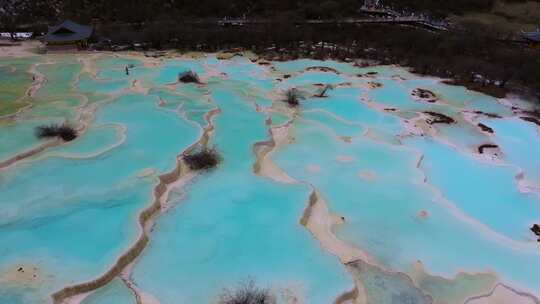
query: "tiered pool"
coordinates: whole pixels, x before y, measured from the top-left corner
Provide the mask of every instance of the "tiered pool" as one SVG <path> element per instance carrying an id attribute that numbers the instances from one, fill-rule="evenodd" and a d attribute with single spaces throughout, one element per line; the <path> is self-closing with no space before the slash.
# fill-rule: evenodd
<path id="1" fill-rule="evenodd" d="M 0 304 L 54 302 L 90 304 L 123 303 L 219 303 L 221 293 L 249 280 L 271 292 L 278 303 L 474 303 L 540 303 L 540 244 L 530 228 L 540 222 L 540 122 L 529 102 L 517 99 L 497 99 L 418 75 L 396 66 L 361 68 L 349 63 L 308 60 L 269 62 L 245 55 L 222 59 L 217 55 L 145 57 L 140 54 L 85 54 L 0 58 L 0 244 Z M 167 189 L 149 223 L 141 226 L 138 215 L 150 206 L 167 173 L 175 172 L 185 150 L 202 142 L 218 151 L 223 161 L 214 169 L 183 173 L 166 184 Z M 40 140 L 33 135 L 36 126 L 66 123 L 76 128 L 79 135 L 74 141 Z M 64 297 L 59 292 L 111 274 L 115 275 Z M 183 71 L 195 71 L 201 83 L 181 83 L 176 78 Z M 301 105 L 293 108 L 284 102 L 287 90 L 294 89 Z M 130 261 L 115 272 L 119 266 L 127 255 Z M 137 241 L 141 235 L 148 236 L 148 243 Z M 132 251 L 136 242 L 143 251 Z"/>

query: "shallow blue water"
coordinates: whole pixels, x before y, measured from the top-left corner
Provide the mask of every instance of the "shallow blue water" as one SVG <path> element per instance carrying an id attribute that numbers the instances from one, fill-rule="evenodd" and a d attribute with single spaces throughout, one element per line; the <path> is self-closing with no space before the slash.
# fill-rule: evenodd
<path id="1" fill-rule="evenodd" d="M 126 129 L 126 141 L 119 146 L 95 157 L 78 159 L 61 157 L 65 155 L 83 155 L 93 152 L 90 148 L 103 149 L 110 148 L 112 141 L 91 130 L 76 141 L 49 153 L 60 155 L 23 163 L 2 175 L 0 206 L 2 204 L 0 238 L 4 244 L 12 244 L 0 250 L 0 268 L 18 264 L 38 263 L 40 271 L 54 273 L 55 280 L 51 279 L 37 297 L 43 298 L 56 289 L 70 282 L 85 280 L 98 276 L 133 242 L 138 232 L 135 215 L 150 201 L 154 179 L 140 179 L 136 175 L 145 169 L 152 168 L 159 172 L 168 171 L 174 163 L 176 154 L 196 140 L 200 130 L 194 124 L 184 120 L 175 113 L 157 109 L 154 99 L 139 95 L 126 95 L 97 113 L 96 124 L 121 123 Z M 163 136 L 155 136 L 157 131 Z"/>
<path id="2" fill-rule="evenodd" d="M 490 119 L 483 120 L 484 123 L 494 129 L 494 135 L 496 143 L 500 146 L 504 154 L 505 158 L 509 163 L 517 166 L 524 171 L 525 179 L 533 184 L 536 188 L 540 187 L 540 162 L 535 155 L 539 155 L 540 151 L 540 140 L 538 128 L 535 124 L 521 120 L 517 118 L 511 119 Z"/>
<path id="3" fill-rule="evenodd" d="M 460 271 L 482 271 L 495 270 L 505 279 L 536 290 L 540 287 L 534 265 L 538 264 L 539 253 L 533 245 L 514 250 L 512 242 L 500 243 L 471 224 L 464 221 L 447 206 L 438 200 L 436 194 L 423 184 L 423 174 L 415 168 L 418 156 L 413 150 L 391 148 L 363 138 L 354 139 L 352 143 L 339 143 L 329 134 L 314 124 L 297 123 L 294 133 L 297 141 L 277 154 L 275 159 L 278 164 L 294 177 L 313 184 L 328 202 L 331 210 L 346 218 L 346 224 L 337 231 L 339 236 L 365 250 L 376 258 L 381 263 L 397 270 L 406 271 L 414 261 L 421 260 L 429 270 L 442 275 L 450 276 Z M 538 213 L 530 201 L 529 212 L 514 213 L 511 218 L 496 212 L 505 206 L 484 208 L 484 212 L 474 215 L 474 219 L 491 220 L 495 228 L 509 227 L 524 239 L 528 230 L 526 216 L 532 218 Z M 457 202 L 466 212 L 468 207 L 477 207 L 476 202 L 455 198 Z M 516 189 L 512 180 L 501 178 L 510 184 L 498 186 L 499 189 Z M 447 164 L 456 171 L 464 168 L 446 160 L 437 164 Z M 423 210 L 429 213 L 427 220 L 419 218 L 418 213 Z M 466 193 L 443 188 L 443 194 Z M 512 202 L 527 200 L 516 193 Z M 319 172 L 310 172 L 308 165 L 320 167 Z M 348 156 L 349 160 L 342 162 L 336 156 Z M 371 172 L 374 177 L 362 177 L 364 172 Z M 425 155 L 424 163 L 429 161 L 429 155 Z M 317 149 L 311 148 L 316 141 Z"/>
<path id="4" fill-rule="evenodd" d="M 105 287 L 92 294 L 88 297 L 83 300 L 81 304 L 136 304 L 135 298 L 131 292 L 119 279 L 116 279 Z"/>
<path id="5" fill-rule="evenodd" d="M 406 272 L 419 259 L 428 272 L 447 277 L 459 272 L 494 272 L 505 283 L 527 292 L 539 293 L 540 252 L 529 227 L 540 220 L 540 199 L 537 192 L 540 168 L 535 156 L 540 150 L 537 126 L 514 117 L 510 109 L 495 99 L 458 87 L 441 84 L 435 79 L 418 77 L 400 68 L 390 66 L 365 69 L 330 61 L 302 60 L 259 65 L 239 56 L 220 61 L 213 54 L 197 59 L 166 59 L 153 66 L 136 59 L 105 55 L 93 61 L 97 75 L 80 74 L 82 65 L 73 57 L 38 66 L 48 80 L 35 96 L 43 100 L 13 123 L 0 125 L 0 161 L 41 143 L 32 137 L 34 127 L 45 122 L 71 120 L 85 100 L 96 103 L 97 111 L 89 127 L 77 140 L 48 150 L 0 172 L 0 243 L 10 245 L 0 247 L 0 303 L 48 302 L 50 294 L 64 286 L 93 279 L 108 269 L 140 233 L 136 215 L 149 204 L 157 176 L 173 168 L 176 156 L 200 137 L 207 111 L 219 107 L 210 144 L 224 157 L 219 167 L 194 178 L 183 188 L 174 190 L 168 203 L 171 207 L 158 216 L 150 236 L 150 244 L 134 264 L 131 277 L 139 289 L 165 303 L 212 303 L 225 288 L 233 288 L 241 281 L 253 278 L 259 286 L 271 288 L 285 304 L 284 291 L 307 303 L 330 303 L 340 294 L 353 288 L 353 279 L 336 257 L 327 253 L 305 227 L 299 224 L 313 186 L 327 202 L 330 211 L 345 217 L 345 223 L 334 231 L 340 239 L 362 249 L 384 268 Z M 254 174 L 254 143 L 269 140 L 267 117 L 275 127 L 292 120 L 288 143 L 273 154 L 275 163 L 300 184 L 282 184 Z M 402 120 L 416 118 L 426 110 L 452 116 L 457 124 L 432 126 L 436 132 L 421 136 L 409 135 Z M 133 303 L 134 297 L 119 279 L 87 297 L 83 303 Z M 37 268 L 41 281 L 25 285 L 6 280 L 5 273 L 20 265 Z M 282 109 L 285 90 L 296 87 L 303 98 L 297 112 Z M 487 142 L 498 144 L 502 152 L 497 162 L 479 158 L 476 147 Z M 434 104 L 413 100 L 410 93 L 417 87 L 433 90 L 442 102 Z M 203 84 L 176 84 L 179 72 L 193 70 L 203 79 Z M 496 114 L 505 118 L 473 118 L 471 123 L 462 115 L 473 110 Z M 521 170 L 534 191 L 520 193 L 516 176 Z M 325 98 L 314 97 L 320 84 L 335 84 Z M 147 95 L 130 92 L 134 80 L 149 90 Z M 328 66 L 340 73 L 305 71 L 313 66 Z M 476 124 L 482 122 L 494 129 L 493 136 L 481 131 Z M 367 82 L 381 82 L 382 88 L 367 89 Z M 125 65 L 134 65 L 126 76 Z M 386 300 L 390 294 L 376 294 Z M 380 110 L 395 107 L 394 112 Z"/>
<path id="6" fill-rule="evenodd" d="M 178 205 L 174 210 L 162 216 L 155 229 L 151 246 L 134 269 L 133 276 L 137 285 L 151 293 L 163 303 L 190 302 L 209 302 L 217 298 L 223 288 L 234 288 L 238 281 L 253 278 L 259 285 L 274 288 L 289 288 L 310 303 L 327 303 L 352 286 L 352 282 L 334 257 L 321 252 L 316 242 L 298 222 L 309 196 L 309 189 L 304 186 L 289 186 L 279 185 L 251 173 L 251 167 L 255 161 L 252 152 L 252 143 L 267 138 L 263 115 L 256 112 L 238 93 L 228 90 L 222 84 L 213 89 L 212 99 L 223 110 L 216 119 L 216 132 L 212 142 L 222 154 L 223 162 L 215 172 L 209 172 L 198 178 L 184 190 L 187 196 L 181 200 L 171 202 Z"/>

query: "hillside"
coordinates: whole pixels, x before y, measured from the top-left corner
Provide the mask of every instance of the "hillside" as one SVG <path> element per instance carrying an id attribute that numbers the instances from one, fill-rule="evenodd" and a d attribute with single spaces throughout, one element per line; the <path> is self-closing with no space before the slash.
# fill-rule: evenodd
<path id="1" fill-rule="evenodd" d="M 253 17 L 272 17 L 287 13 L 295 18 L 327 18 L 349 16 L 355 15 L 358 9 L 364 2 L 360 0 L 329 0 L 325 1 L 313 0 L 294 1 L 286 0 L 174 0 L 134 0 L 118 1 L 96 0 L 58 0 L 44 1 L 22 0 L 4 0 L 0 9 L 2 26 L 13 24 L 23 24 L 42 21 L 49 22 L 55 19 L 70 18 L 85 22 L 89 22 L 93 17 L 108 22 L 136 22 L 162 20 L 176 20 L 188 17 L 206 18 L 211 17 L 240 17 L 244 16 Z M 382 4 L 397 9 L 420 13 L 425 13 L 441 17 L 450 17 L 460 21 L 474 20 L 488 23 L 523 24 L 528 25 L 540 22 L 540 0 L 457 0 L 453 1 L 433 0 L 385 0 Z"/>
<path id="2" fill-rule="evenodd" d="M 517 32 L 521 30 L 533 30 L 540 25 L 540 1 L 521 1 L 517 2 L 511 1 L 504 1 L 498 0 L 489 11 L 479 12 L 468 12 L 461 15 L 454 15 L 450 16 L 450 20 L 461 24 L 474 23 L 491 28 L 492 31 L 507 33 Z"/>

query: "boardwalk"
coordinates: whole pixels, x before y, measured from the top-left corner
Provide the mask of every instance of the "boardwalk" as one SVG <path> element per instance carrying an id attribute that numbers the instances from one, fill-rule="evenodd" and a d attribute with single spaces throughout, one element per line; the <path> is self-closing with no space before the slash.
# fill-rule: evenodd
<path id="1" fill-rule="evenodd" d="M 404 17 L 389 17 L 353 18 L 331 19 L 316 19 L 298 20 L 293 23 L 300 25 L 305 24 L 309 25 L 324 24 L 404 24 L 415 25 L 430 28 L 436 30 L 448 30 L 443 24 L 435 24 L 426 18 L 413 16 L 406 16 Z M 223 19 L 218 21 L 218 25 L 223 26 L 242 26 L 247 25 L 270 24 L 276 23 L 276 20 L 262 19 Z"/>

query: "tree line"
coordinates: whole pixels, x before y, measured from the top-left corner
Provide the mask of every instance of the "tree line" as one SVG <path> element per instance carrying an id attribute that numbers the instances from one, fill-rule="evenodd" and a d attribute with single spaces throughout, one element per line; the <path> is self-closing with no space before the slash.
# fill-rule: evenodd
<path id="1" fill-rule="evenodd" d="M 99 0 L 4 0 L 0 10 L 0 23 L 23 24 L 35 22 L 51 22 L 55 19 L 71 18 L 83 22 L 89 22 L 96 17 L 106 22 L 144 22 L 164 20 L 172 20 L 177 21 L 186 18 L 257 17 L 271 18 L 286 13 L 293 14 L 297 18 L 335 18 L 355 15 L 364 2 L 363 0 L 196 0 L 127 0 L 121 1 Z M 493 6 L 496 0 L 383 0 L 383 4 L 390 7 L 443 16 L 450 14 L 460 14 L 466 12 L 476 12 L 489 11 Z M 540 0 L 503 0 L 509 2 L 540 1 Z"/>
<path id="2" fill-rule="evenodd" d="M 399 64 L 410 67 L 419 73 L 454 79 L 463 84 L 472 84 L 480 74 L 484 80 L 478 89 L 500 94 L 509 87 L 516 88 L 527 87 L 530 93 L 540 98 L 540 70 L 539 49 L 528 48 L 524 45 L 510 43 L 497 33 L 488 28 L 472 24 L 463 31 L 438 33 L 408 26 L 327 24 L 321 25 L 301 25 L 295 22 L 304 18 L 323 18 L 353 15 L 363 2 L 355 0 L 332 0 L 328 1 L 310 0 L 133 0 L 119 1 L 94 0 L 27 0 L 27 10 L 37 7 L 42 10 L 34 13 L 45 18 L 53 18 L 47 11 L 46 2 L 61 15 L 83 21 L 97 16 L 100 20 L 100 26 L 96 28 L 98 36 L 109 38 L 118 43 L 148 42 L 150 47 L 155 49 L 172 48 L 187 50 L 216 51 L 239 47 L 252 50 L 260 54 L 290 59 L 305 57 L 345 59 L 350 58 L 363 58 L 372 59 L 384 64 Z M 443 14 L 488 10 L 493 4 L 493 0 L 386 0 L 385 4 L 401 8 L 436 10 Z M 218 26 L 216 22 L 196 23 L 197 18 L 215 18 L 224 16 L 236 17 L 258 16 L 270 19 L 270 24 L 229 27 Z M 10 22 L 15 23 L 25 21 L 24 14 L 10 15 Z M 13 4 L 22 0 L 5 0 Z M 485 80 L 492 80 L 488 85 Z"/>
<path id="3" fill-rule="evenodd" d="M 321 59 L 331 59 L 346 60 L 352 58 L 369 59 L 384 64 L 398 64 L 410 67 L 418 73 L 453 79 L 461 84 L 470 85 L 478 81 L 477 76 L 482 76 L 482 81 L 477 89 L 499 96 L 509 89 L 526 88 L 533 95 L 540 98 L 540 50 L 500 40 L 495 36 L 486 35 L 482 28 L 457 33 L 445 32 L 433 32 L 409 26 L 375 25 L 342 25 L 335 24 L 313 25 L 299 25 L 289 18 L 285 18 L 276 23 L 233 27 L 222 27 L 210 24 L 179 23 L 163 21 L 146 24 L 143 28 L 125 25 L 103 26 L 100 33 L 118 43 L 149 42 L 148 48 L 163 49 L 195 50 L 213 52 L 241 47 L 273 59 L 284 60 L 306 57 Z"/>

